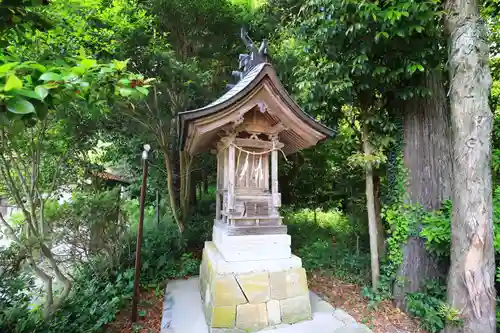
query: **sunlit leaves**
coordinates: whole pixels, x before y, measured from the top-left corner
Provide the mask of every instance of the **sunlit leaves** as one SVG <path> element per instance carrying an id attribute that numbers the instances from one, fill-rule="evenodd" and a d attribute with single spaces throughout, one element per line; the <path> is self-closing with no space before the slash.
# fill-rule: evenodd
<path id="1" fill-rule="evenodd" d="M 39 77 L 39 80 L 44 81 L 62 81 L 63 79 L 63 77 L 59 74 L 51 72 L 46 72 Z"/>
<path id="2" fill-rule="evenodd" d="M 139 99 L 147 95 L 152 82 L 151 79 L 145 80 L 143 76 L 126 72 L 126 61 L 115 61 L 111 63 L 99 64 L 95 59 L 84 57 L 68 58 L 68 62 L 57 61 L 41 64 L 31 61 L 22 63 L 10 60 L 0 65 L 0 112 L 2 112 L 2 105 L 6 105 L 4 111 L 21 117 L 30 113 L 42 119 L 47 113 L 48 109 L 52 108 L 79 100 L 89 103 L 102 103 L 116 97 Z M 21 118 L 32 123 L 33 118 Z"/>
<path id="3" fill-rule="evenodd" d="M 12 74 L 7 79 L 4 88 L 5 91 L 9 91 L 14 89 L 18 89 L 22 88 L 23 84 L 22 82 L 16 75 Z"/>

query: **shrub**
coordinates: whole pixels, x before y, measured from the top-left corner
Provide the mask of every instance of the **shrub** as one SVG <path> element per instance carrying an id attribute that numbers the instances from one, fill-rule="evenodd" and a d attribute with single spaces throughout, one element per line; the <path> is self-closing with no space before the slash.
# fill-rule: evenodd
<path id="1" fill-rule="evenodd" d="M 343 248 L 335 248 L 327 241 L 323 240 L 319 240 L 311 244 L 306 245 L 298 249 L 297 254 L 302 260 L 304 268 L 309 271 L 314 270 L 327 271 L 336 277 L 344 281 L 352 283 L 364 284 L 369 281 L 370 273 L 370 259 L 368 254 L 364 253 L 358 255 L 355 251 Z"/>
<path id="2" fill-rule="evenodd" d="M 306 245 L 311 244 L 318 240 L 323 240 L 335 243 L 340 247 L 345 247 L 355 249 L 356 243 L 351 241 L 359 236 L 364 239 L 363 235 L 358 235 L 353 227 L 354 223 L 337 210 L 325 211 L 307 209 L 303 209 L 295 211 L 285 210 L 283 212 L 285 222 L 288 227 L 288 232 L 292 238 L 292 245 L 294 249 L 298 249 Z M 366 243 L 362 241 L 361 244 Z"/>
<path id="3" fill-rule="evenodd" d="M 435 281 L 426 283 L 422 291 L 413 293 L 406 294 L 408 312 L 415 317 L 419 318 L 422 328 L 430 332 L 435 333 L 439 332 L 445 327 L 446 319 L 444 312 L 441 310 L 445 304 L 446 296 L 442 286 L 445 283 L 441 281 Z"/>
<path id="4" fill-rule="evenodd" d="M 27 316 L 30 300 L 30 296 L 27 290 L 33 289 L 33 280 L 31 276 L 22 270 L 21 263 L 22 257 L 20 257 L 18 249 L 13 246 L 5 249 L 0 248 L 0 332 L 7 331 L 14 331 L 20 320 Z M 23 331 L 24 327 L 22 323 L 19 326 L 19 331 Z"/>
<path id="5" fill-rule="evenodd" d="M 29 298 L 18 291 L 26 289 L 28 281 L 17 270 L 0 281 L 0 332 L 63 333 L 67 332 L 78 333 L 87 333 L 100 332 L 104 326 L 113 320 L 117 314 L 132 296 L 137 232 L 138 210 L 138 202 L 131 200 L 124 203 L 124 216 L 127 222 L 127 226 L 118 238 L 112 241 L 118 245 L 113 253 L 99 252 L 88 257 L 86 261 L 77 261 L 73 266 L 72 274 L 74 285 L 70 295 L 49 320 L 42 320 L 41 309 L 34 307 L 29 310 Z M 177 227 L 170 217 L 167 210 L 158 223 L 154 217 L 154 209 L 146 206 L 141 253 L 142 262 L 141 273 L 141 286 L 146 287 L 161 285 L 168 279 L 184 277 L 198 273 L 200 260 L 185 251 L 190 240 L 186 237 L 180 237 Z M 0 260 L 7 262 L 6 251 L 0 251 Z M 51 216 L 62 216 L 56 209 Z M 68 207 L 63 205 L 64 215 L 69 212 Z M 199 231 L 206 227 L 200 223 Z M 65 215 L 75 220 L 75 215 Z M 199 221 L 208 220 L 198 216 Z M 197 239 L 203 236 L 198 232 Z M 80 211 L 85 210 L 82 204 Z"/>

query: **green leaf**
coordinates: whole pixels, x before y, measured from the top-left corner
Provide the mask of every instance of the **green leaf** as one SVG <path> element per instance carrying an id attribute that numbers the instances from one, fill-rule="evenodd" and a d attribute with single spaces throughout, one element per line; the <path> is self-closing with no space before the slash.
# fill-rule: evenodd
<path id="1" fill-rule="evenodd" d="M 34 69 L 39 71 L 43 73 L 44 72 L 48 69 L 44 66 L 38 63 L 34 62 L 25 62 L 20 65 L 19 68 L 23 68 Z"/>
<path id="2" fill-rule="evenodd" d="M 23 83 L 17 76 L 13 75 L 11 75 L 7 80 L 7 81 L 4 88 L 5 91 L 9 91 L 14 89 L 18 89 L 22 88 L 23 84 Z"/>
<path id="3" fill-rule="evenodd" d="M 43 86 L 40 85 L 34 88 L 35 92 L 39 95 L 42 100 L 47 96 L 49 92 L 48 89 Z"/>
<path id="4" fill-rule="evenodd" d="M 149 90 L 147 88 L 143 87 L 137 87 L 136 89 L 144 95 L 147 96 L 149 94 Z"/>
<path id="5" fill-rule="evenodd" d="M 79 75 L 83 75 L 86 71 L 86 69 L 84 67 L 80 66 L 76 66 L 71 69 L 72 73 Z"/>
<path id="6" fill-rule="evenodd" d="M 97 61 L 93 59 L 85 59 L 80 62 L 81 66 L 88 69 L 89 68 L 93 67 L 97 65 Z"/>
<path id="7" fill-rule="evenodd" d="M 1 74 L 5 73 L 9 71 L 15 67 L 20 63 L 18 62 L 10 62 L 12 63 L 7 63 L 0 66 L 0 74 Z"/>
<path id="8" fill-rule="evenodd" d="M 39 80 L 44 81 L 62 81 L 62 76 L 56 73 L 50 72 L 46 72 L 40 76 Z"/>
<path id="9" fill-rule="evenodd" d="M 42 100 L 41 96 L 35 91 L 30 90 L 26 89 L 14 89 L 12 92 L 13 94 L 27 97 L 39 100 Z"/>
<path id="10" fill-rule="evenodd" d="M 123 87 L 119 89 L 120 95 L 124 97 L 127 97 L 133 94 L 134 90 L 135 89 L 124 87 Z"/>
<path id="11" fill-rule="evenodd" d="M 34 113 L 35 111 L 33 104 L 26 100 L 22 98 L 18 97 L 15 97 L 7 101 L 7 109 L 11 112 L 17 114 L 25 114 Z"/>
<path id="12" fill-rule="evenodd" d="M 124 61 L 121 61 L 113 60 L 113 62 L 115 66 L 116 70 L 121 71 L 125 69 L 127 65 L 128 61 L 128 59 Z"/>

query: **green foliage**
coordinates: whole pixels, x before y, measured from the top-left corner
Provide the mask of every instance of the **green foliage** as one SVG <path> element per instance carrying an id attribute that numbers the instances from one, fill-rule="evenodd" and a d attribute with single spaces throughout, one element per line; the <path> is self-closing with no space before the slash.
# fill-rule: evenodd
<path id="1" fill-rule="evenodd" d="M 114 319 L 117 312 L 126 304 L 126 300 L 131 298 L 133 291 L 133 285 L 134 269 L 129 269 L 118 271 L 109 266 L 105 259 L 101 260 L 98 259 L 83 266 L 75 280 L 75 289 L 72 295 L 56 313 L 51 321 L 37 327 L 38 332 L 100 332 L 105 324 L 109 323 Z"/>
<path id="2" fill-rule="evenodd" d="M 64 61 L 39 63 L 32 61 L 20 61 L 18 57 L 0 55 L 0 127 L 11 127 L 13 122 L 20 119 L 29 124 L 39 118 L 45 118 L 49 110 L 59 104 L 63 104 L 71 100 L 85 100 L 92 104 L 111 100 L 116 94 L 126 98 L 133 97 L 140 98 L 148 93 L 148 85 L 142 76 L 126 72 L 126 62 L 120 62 L 116 61 L 108 64 L 98 64 L 96 60 L 84 56 Z M 130 84 L 131 80 L 141 82 L 132 88 Z"/>
<path id="3" fill-rule="evenodd" d="M 327 272 L 332 275 L 346 282 L 360 284 L 365 284 L 370 280 L 369 264 L 370 260 L 369 255 L 365 252 L 358 254 L 352 248 L 338 247 L 334 246 L 329 242 L 325 240 L 317 240 L 298 249 L 297 254 L 302 260 L 304 268 L 309 271 L 317 270 L 323 273 Z"/>
<path id="4" fill-rule="evenodd" d="M 1 295 L 0 302 L 0 327 L 14 332 L 53 333 L 71 332 L 80 333 L 101 332 L 104 326 L 114 320 L 115 316 L 131 298 L 133 289 L 136 236 L 136 227 L 138 211 L 138 201 L 132 200 L 127 202 L 123 209 L 133 228 L 114 241 L 120 245 L 112 254 L 95 255 L 75 266 L 73 277 L 74 287 L 70 295 L 49 320 L 42 320 L 41 309 L 37 307 L 30 309 L 30 299 L 33 295 L 20 293 L 29 281 L 21 279 L 22 275 L 16 279 L 9 277 L 0 282 Z M 200 261 L 190 253 L 185 252 L 188 240 L 180 238 L 175 224 L 168 216 L 162 217 L 160 224 L 155 221 L 153 207 L 147 207 L 145 220 L 142 251 L 141 286 L 154 288 L 160 290 L 165 280 L 180 278 L 198 273 Z M 88 200 L 89 208 L 84 207 L 82 194 L 78 194 L 79 198 L 74 202 L 75 208 L 70 212 L 81 212 L 79 216 L 71 216 L 68 206 L 54 206 L 49 209 L 60 207 L 63 211 L 57 215 L 54 210 L 51 215 L 75 219 L 92 215 L 97 204 L 94 200 L 99 196 L 85 196 Z M 7 252 L 1 251 L 0 255 L 5 256 Z"/>
<path id="5" fill-rule="evenodd" d="M 440 210 L 426 213 L 422 221 L 423 228 L 419 235 L 426 240 L 426 246 L 429 251 L 440 257 L 446 257 L 450 255 L 451 241 L 451 222 L 452 204 L 449 200 L 444 202 Z"/>
<path id="6" fill-rule="evenodd" d="M 330 273 L 346 282 L 365 284 L 369 279 L 369 257 L 365 245 L 366 235 L 356 235 L 354 226 L 350 220 L 337 211 L 314 211 L 307 209 L 292 211 L 285 211 L 285 217 L 287 226 L 292 239 L 292 245 L 296 254 L 301 257 L 304 266 L 308 271 L 317 270 Z"/>
<path id="7" fill-rule="evenodd" d="M 445 302 L 446 296 L 440 282 L 428 282 L 420 292 L 411 293 L 406 296 L 408 304 L 408 310 L 410 314 L 420 319 L 421 327 L 429 332 L 435 333 L 440 332 L 444 329 L 446 323 Z"/>
<path id="8" fill-rule="evenodd" d="M 12 330 L 15 325 L 26 313 L 25 309 L 30 300 L 30 294 L 25 291 L 33 288 L 33 279 L 28 273 L 23 270 L 22 265 L 23 257 L 14 246 L 6 248 L 0 247 L 0 328 L 5 328 Z"/>
<path id="9" fill-rule="evenodd" d="M 426 246 L 428 250 L 441 257 L 447 257 L 450 255 L 451 241 L 451 221 L 452 205 L 450 201 L 446 201 L 440 210 L 432 212 L 426 213 L 422 221 L 423 223 L 423 228 L 420 235 L 426 239 Z M 494 246 L 497 253 L 500 252 L 500 186 L 496 186 L 493 195 L 493 206 L 494 238 Z"/>
<path id="10" fill-rule="evenodd" d="M 295 73 L 298 80 L 299 100 L 307 105 L 308 109 L 319 111 L 327 117 L 331 117 L 331 107 L 346 102 L 358 107 L 363 103 L 373 107 L 378 94 L 394 93 L 397 98 L 408 99 L 418 93 L 416 87 L 409 85 L 405 87 L 399 85 L 404 82 L 433 63 L 433 57 L 437 54 L 436 39 L 440 39 L 440 31 L 435 26 L 442 13 L 439 9 L 439 1 L 414 2 L 410 1 L 361 2 L 348 0 L 328 1 L 315 1 L 306 2 L 295 24 L 298 41 L 292 37 L 288 40 L 292 47 L 287 49 L 300 58 L 300 63 Z M 305 52 L 305 56 L 299 56 Z"/>
<path id="11" fill-rule="evenodd" d="M 312 240 L 321 240 L 338 243 L 341 248 L 346 244 L 353 245 L 352 241 L 352 237 L 356 238 L 354 226 L 351 223 L 342 213 L 337 210 L 326 211 L 307 209 L 301 209 L 293 210 L 289 208 L 283 210 L 284 218 L 290 234 L 293 235 L 292 246 L 296 249 L 300 248 L 306 245 L 310 245 Z M 366 237 L 366 233 L 362 236 Z"/>

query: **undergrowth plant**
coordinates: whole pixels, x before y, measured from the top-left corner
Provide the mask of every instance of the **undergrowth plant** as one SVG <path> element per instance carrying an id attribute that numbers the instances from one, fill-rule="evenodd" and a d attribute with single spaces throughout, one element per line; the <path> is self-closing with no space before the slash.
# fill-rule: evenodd
<path id="1" fill-rule="evenodd" d="M 88 261 L 78 262 L 72 272 L 74 288 L 67 299 L 49 320 L 43 320 L 39 306 L 33 303 L 31 295 L 24 296 L 18 292 L 30 286 L 28 278 L 19 280 L 24 275 L 18 275 L 18 280 L 9 279 L 12 283 L 0 282 L 0 332 L 19 333 L 67 333 L 92 333 L 102 332 L 104 326 L 114 320 L 117 314 L 128 302 L 132 295 L 133 288 L 136 239 L 136 229 L 138 206 L 136 199 L 125 203 L 124 211 L 130 227 L 117 243 L 122 244 L 111 257 L 104 253 L 90 257 Z M 155 294 L 160 298 L 166 280 L 182 278 L 198 273 L 199 259 L 187 251 L 188 240 L 179 236 L 177 226 L 167 214 L 161 218 L 158 224 L 154 217 L 154 210 L 147 206 L 145 213 L 143 241 L 142 250 L 141 287 L 155 290 Z M 5 263 L 15 259 L 4 256 L 0 258 Z M 3 250 L 0 254 L 7 254 Z M 2 295 L 7 291 L 9 295 Z"/>
<path id="2" fill-rule="evenodd" d="M 369 253 L 366 247 L 366 235 L 358 235 L 351 220 L 346 216 L 337 210 L 326 211 L 306 209 L 294 210 L 283 210 L 283 211 L 292 241 L 293 250 L 302 260 L 304 268 L 308 271 L 317 271 L 330 274 L 343 281 L 364 285 L 370 280 L 369 262 L 370 264 Z M 361 239 L 357 243 L 355 239 Z"/>

